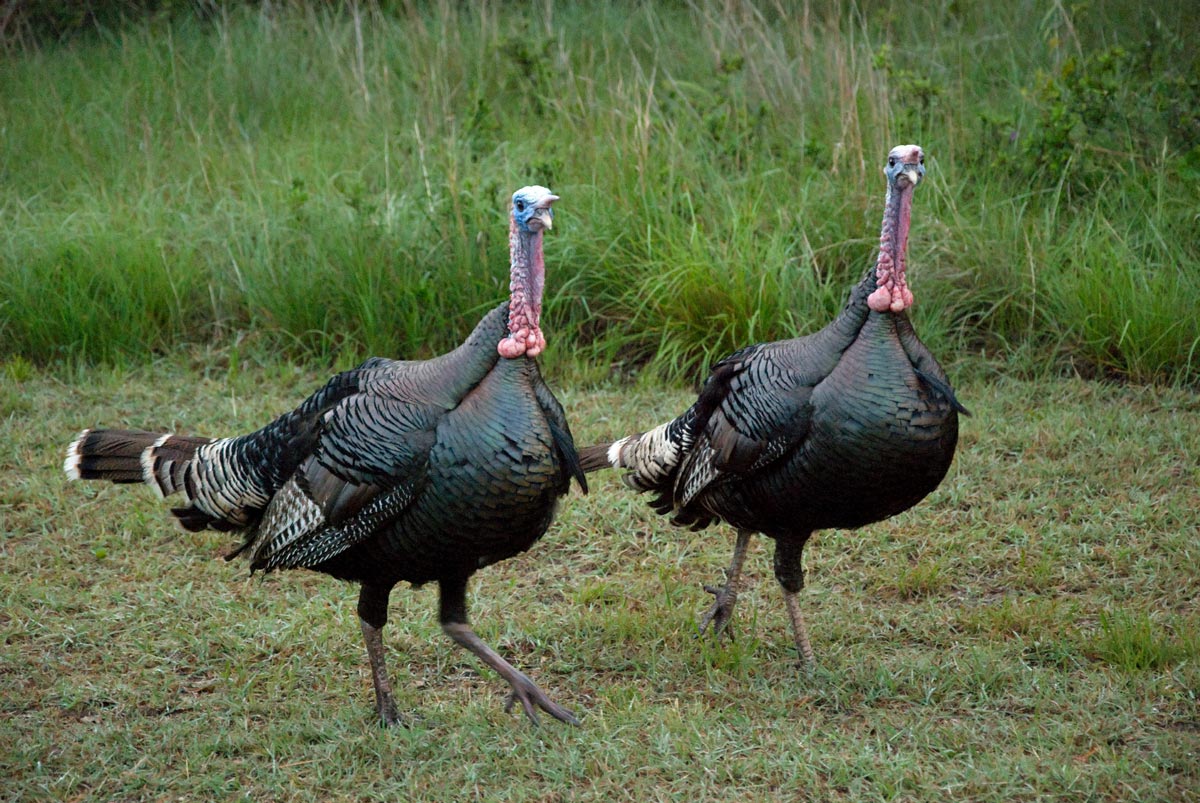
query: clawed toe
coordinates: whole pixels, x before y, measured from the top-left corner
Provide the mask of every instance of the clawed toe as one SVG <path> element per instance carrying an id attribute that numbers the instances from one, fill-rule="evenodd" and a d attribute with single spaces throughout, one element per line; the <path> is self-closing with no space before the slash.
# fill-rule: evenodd
<path id="1" fill-rule="evenodd" d="M 517 681 L 512 684 L 512 689 L 506 701 L 504 709 L 506 713 L 510 713 L 515 703 L 519 701 L 528 719 L 535 725 L 539 725 L 540 721 L 537 711 L 538 707 L 560 721 L 573 725 L 580 725 L 579 721 L 570 711 L 555 703 L 528 678 L 522 675 Z"/>
<path id="2" fill-rule="evenodd" d="M 472 652 L 504 678 L 510 685 L 511 691 L 505 705 L 505 711 L 510 713 L 515 702 L 519 701 L 525 714 L 535 725 L 540 723 L 537 713 L 538 707 L 558 720 L 577 726 L 580 721 L 569 711 L 556 704 L 528 677 L 516 669 L 482 641 L 465 622 L 443 621 L 443 629 L 454 641 Z"/>
<path id="3" fill-rule="evenodd" d="M 734 639 L 733 631 L 729 629 L 729 625 L 737 598 L 737 592 L 728 586 L 717 587 L 704 584 L 703 589 L 715 597 L 714 604 L 701 618 L 698 628 L 698 635 L 702 635 L 712 624 L 714 636 L 728 635 L 730 639 Z"/>

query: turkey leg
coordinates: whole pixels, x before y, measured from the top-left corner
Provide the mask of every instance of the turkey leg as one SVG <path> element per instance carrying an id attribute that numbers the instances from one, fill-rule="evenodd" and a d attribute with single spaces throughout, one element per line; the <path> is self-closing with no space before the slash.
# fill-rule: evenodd
<path id="1" fill-rule="evenodd" d="M 376 696 L 376 708 L 383 727 L 393 726 L 401 723 L 393 698 L 391 685 L 387 673 L 385 655 L 382 639 L 382 629 L 387 619 L 387 602 L 390 590 L 381 593 L 378 589 L 365 584 L 361 587 L 358 605 L 358 612 L 372 674 L 372 678 Z"/>
<path id="2" fill-rule="evenodd" d="M 737 598 L 743 564 L 752 534 L 749 530 L 739 529 L 730 565 L 726 572 L 726 583 L 720 587 L 704 585 L 704 590 L 715 597 L 715 602 L 702 618 L 699 625 L 699 633 L 703 634 L 711 623 L 714 635 L 719 637 L 729 624 Z M 729 635 L 732 639 L 732 630 Z"/>
<path id="3" fill-rule="evenodd" d="M 580 722 L 570 711 L 556 704 L 528 677 L 516 669 L 480 639 L 467 622 L 465 597 L 466 587 L 466 577 L 440 581 L 440 620 L 444 632 L 459 645 L 470 651 L 504 678 L 513 688 L 505 705 L 505 712 L 511 711 L 514 703 L 519 700 L 527 717 L 536 725 L 539 721 L 536 708 L 540 708 L 558 720 L 577 726 Z"/>
<path id="4" fill-rule="evenodd" d="M 803 547 L 811 533 L 804 533 L 800 538 L 777 538 L 774 559 L 774 569 L 777 580 L 782 587 L 785 605 L 792 625 L 795 643 L 801 658 L 800 666 L 811 672 L 814 662 L 814 656 L 805 622 L 801 612 L 798 596 L 804 585 L 804 575 L 802 561 L 802 553 Z"/>
<path id="5" fill-rule="evenodd" d="M 815 662 L 814 655 L 811 645 L 806 625 L 801 612 L 797 593 L 783 589 L 784 600 L 793 628 L 795 643 L 801 657 L 801 666 L 811 672 Z"/>

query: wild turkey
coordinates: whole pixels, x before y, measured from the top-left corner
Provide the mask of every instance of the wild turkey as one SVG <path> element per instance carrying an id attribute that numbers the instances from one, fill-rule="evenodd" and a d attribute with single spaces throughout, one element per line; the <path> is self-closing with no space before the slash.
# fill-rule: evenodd
<path id="1" fill-rule="evenodd" d="M 418 585 L 436 580 L 440 593 L 440 621 L 445 633 L 498 672 L 513 687 L 505 711 L 517 700 L 536 724 L 538 707 L 561 721 L 578 724 L 572 713 L 549 699 L 533 682 L 485 644 L 470 628 L 466 613 L 466 583 L 475 570 L 525 551 L 546 531 L 572 476 L 586 493 L 586 483 L 562 407 L 542 379 L 535 358 L 546 345 L 539 324 L 544 278 L 543 231 L 552 227 L 552 203 L 559 198 L 543 187 L 530 185 L 513 194 L 510 222 L 511 298 L 486 314 L 463 344 L 442 356 L 424 361 L 397 361 L 375 357 L 334 378 L 295 409 L 258 431 L 235 438 L 216 439 L 126 430 L 84 430 L 69 447 L 63 469 L 73 478 L 148 484 L 165 497 L 181 491 L 185 504 L 171 510 L 185 529 L 245 530 L 245 542 L 227 558 L 246 552 L 252 570 L 307 568 L 361 584 L 357 608 L 371 666 L 378 714 L 385 726 L 399 721 L 387 672 L 381 635 L 391 588 L 402 580 Z"/>
<path id="2" fill-rule="evenodd" d="M 729 622 L 737 597 L 743 561 L 752 533 L 761 533 L 775 540 L 774 568 L 793 627 L 796 645 L 804 665 L 812 666 L 813 653 L 796 594 L 803 588 L 802 548 L 814 530 L 830 528 L 855 528 L 888 518 L 915 505 L 938 485 L 950 467 L 957 441 L 957 412 L 963 412 L 940 366 L 918 338 L 905 311 L 913 301 L 904 272 L 913 191 L 924 175 L 924 154 L 918 145 L 894 147 L 886 161 L 887 192 L 878 260 L 851 292 L 843 311 L 819 332 L 795 339 L 749 346 L 716 363 L 693 405 L 681 416 L 646 432 L 580 450 L 584 471 L 610 467 L 629 469 L 624 480 L 636 490 L 653 492 L 652 508 L 697 531 L 720 519 L 737 528 L 737 540 L 724 587 L 704 587 L 716 600 L 701 620 L 701 633 L 711 624 L 718 636 Z"/>

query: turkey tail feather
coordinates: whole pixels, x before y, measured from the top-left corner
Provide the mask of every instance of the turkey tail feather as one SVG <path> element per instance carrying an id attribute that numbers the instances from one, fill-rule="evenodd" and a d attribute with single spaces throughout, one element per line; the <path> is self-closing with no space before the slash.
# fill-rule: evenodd
<path id="1" fill-rule="evenodd" d="M 185 530 L 196 531 L 208 528 L 224 531 L 246 528 L 255 522 L 274 492 L 275 472 L 287 473 L 287 468 L 280 469 L 278 455 L 264 457 L 264 450 L 284 447 L 258 432 L 238 438 L 217 439 L 137 430 L 96 429 L 83 431 L 69 446 L 62 467 L 71 479 L 104 480 L 120 483 L 145 483 L 163 498 L 180 493 L 186 503 L 171 510 Z"/>
<path id="2" fill-rule="evenodd" d="M 610 443 L 603 443 L 582 448 L 578 451 L 579 465 L 584 474 L 614 467 L 609 458 Z"/>
<path id="3" fill-rule="evenodd" d="M 188 486 L 190 476 L 188 471 L 198 448 L 212 442 L 209 438 L 174 435 L 164 435 L 142 454 L 142 462 L 146 483 L 152 486 L 164 498 L 180 491 L 184 491 L 188 498 L 194 497 L 195 489 Z"/>
<path id="4" fill-rule="evenodd" d="M 161 433 L 127 430 L 97 430 L 87 429 L 82 431 L 68 447 L 63 465 L 63 469 L 71 479 L 98 479 L 121 483 L 144 482 L 144 474 L 141 459 L 142 453 L 161 437 Z"/>
<path id="5" fill-rule="evenodd" d="M 116 483 L 144 483 L 150 485 L 162 496 L 167 496 L 181 489 L 186 466 L 199 446 L 209 443 L 209 439 L 137 430 L 101 429 L 86 429 L 69 445 L 63 464 L 64 471 L 71 479 L 106 480 Z"/>

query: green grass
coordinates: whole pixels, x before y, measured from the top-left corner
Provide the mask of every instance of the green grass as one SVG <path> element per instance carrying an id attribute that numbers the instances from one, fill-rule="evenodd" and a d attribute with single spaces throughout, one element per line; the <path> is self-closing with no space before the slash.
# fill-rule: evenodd
<path id="1" fill-rule="evenodd" d="M 266 366 L 193 351 L 137 368 L 83 367 L 51 372 L 11 360 L 0 384 L 0 553 L 5 577 L 0 593 L 0 795 L 7 800 L 634 800 L 1177 801 L 1200 795 L 1200 597 L 1196 591 L 1200 401 L 1194 391 L 1113 386 L 1074 379 L 1020 380 L 978 369 L 958 385 L 970 409 L 955 465 L 940 488 L 913 511 L 861 530 L 820 532 L 805 550 L 809 584 L 802 596 L 819 662 L 812 678 L 800 674 L 765 540 L 753 541 L 732 643 L 694 638 L 696 619 L 710 602 L 700 585 L 720 578 L 734 540 L 724 527 L 695 534 L 671 528 L 611 475 L 595 475 L 592 495 L 568 497 L 552 530 L 531 552 L 478 573 L 471 588 L 471 614 L 480 634 L 584 720 L 579 729 L 548 721 L 538 728 L 503 710 L 504 684 L 439 633 L 435 590 L 396 589 L 385 639 L 407 729 L 379 730 L 350 586 L 305 571 L 249 578 L 243 563 L 220 560 L 237 538 L 213 533 L 182 534 L 147 489 L 66 483 L 60 452 L 79 426 L 164 424 L 213 435 L 245 430 L 290 407 L 324 377 L 280 362 Z M 565 389 L 559 393 L 582 443 L 663 419 L 688 403 L 686 392 Z"/>
<path id="2" fill-rule="evenodd" d="M 1200 246 L 1193 215 L 1200 201 L 1199 25 L 1184 3 L 1116 0 L 1052 5 L 1019 3 L 693 4 L 590 3 L 501 6 L 367 3 L 342 13 L 303 4 L 237 7 L 201 22 L 182 12 L 37 45 L 7 46 L 0 106 L 0 145 L 0 349 L 42 365 L 63 361 L 138 362 L 185 345 L 346 365 L 368 354 L 428 355 L 443 350 L 504 292 L 507 263 L 504 206 L 514 188 L 539 181 L 564 196 L 548 244 L 548 315 L 574 376 L 593 380 L 617 371 L 692 382 L 709 361 L 749 342 L 813 330 L 825 322 L 872 259 L 882 200 L 881 161 L 892 144 L 918 140 L 929 152 L 929 178 L 918 194 L 911 255 L 918 327 L 937 354 L 999 356 L 1032 377 L 1064 366 L 1143 381 L 1194 383 L 1200 379 Z"/>

